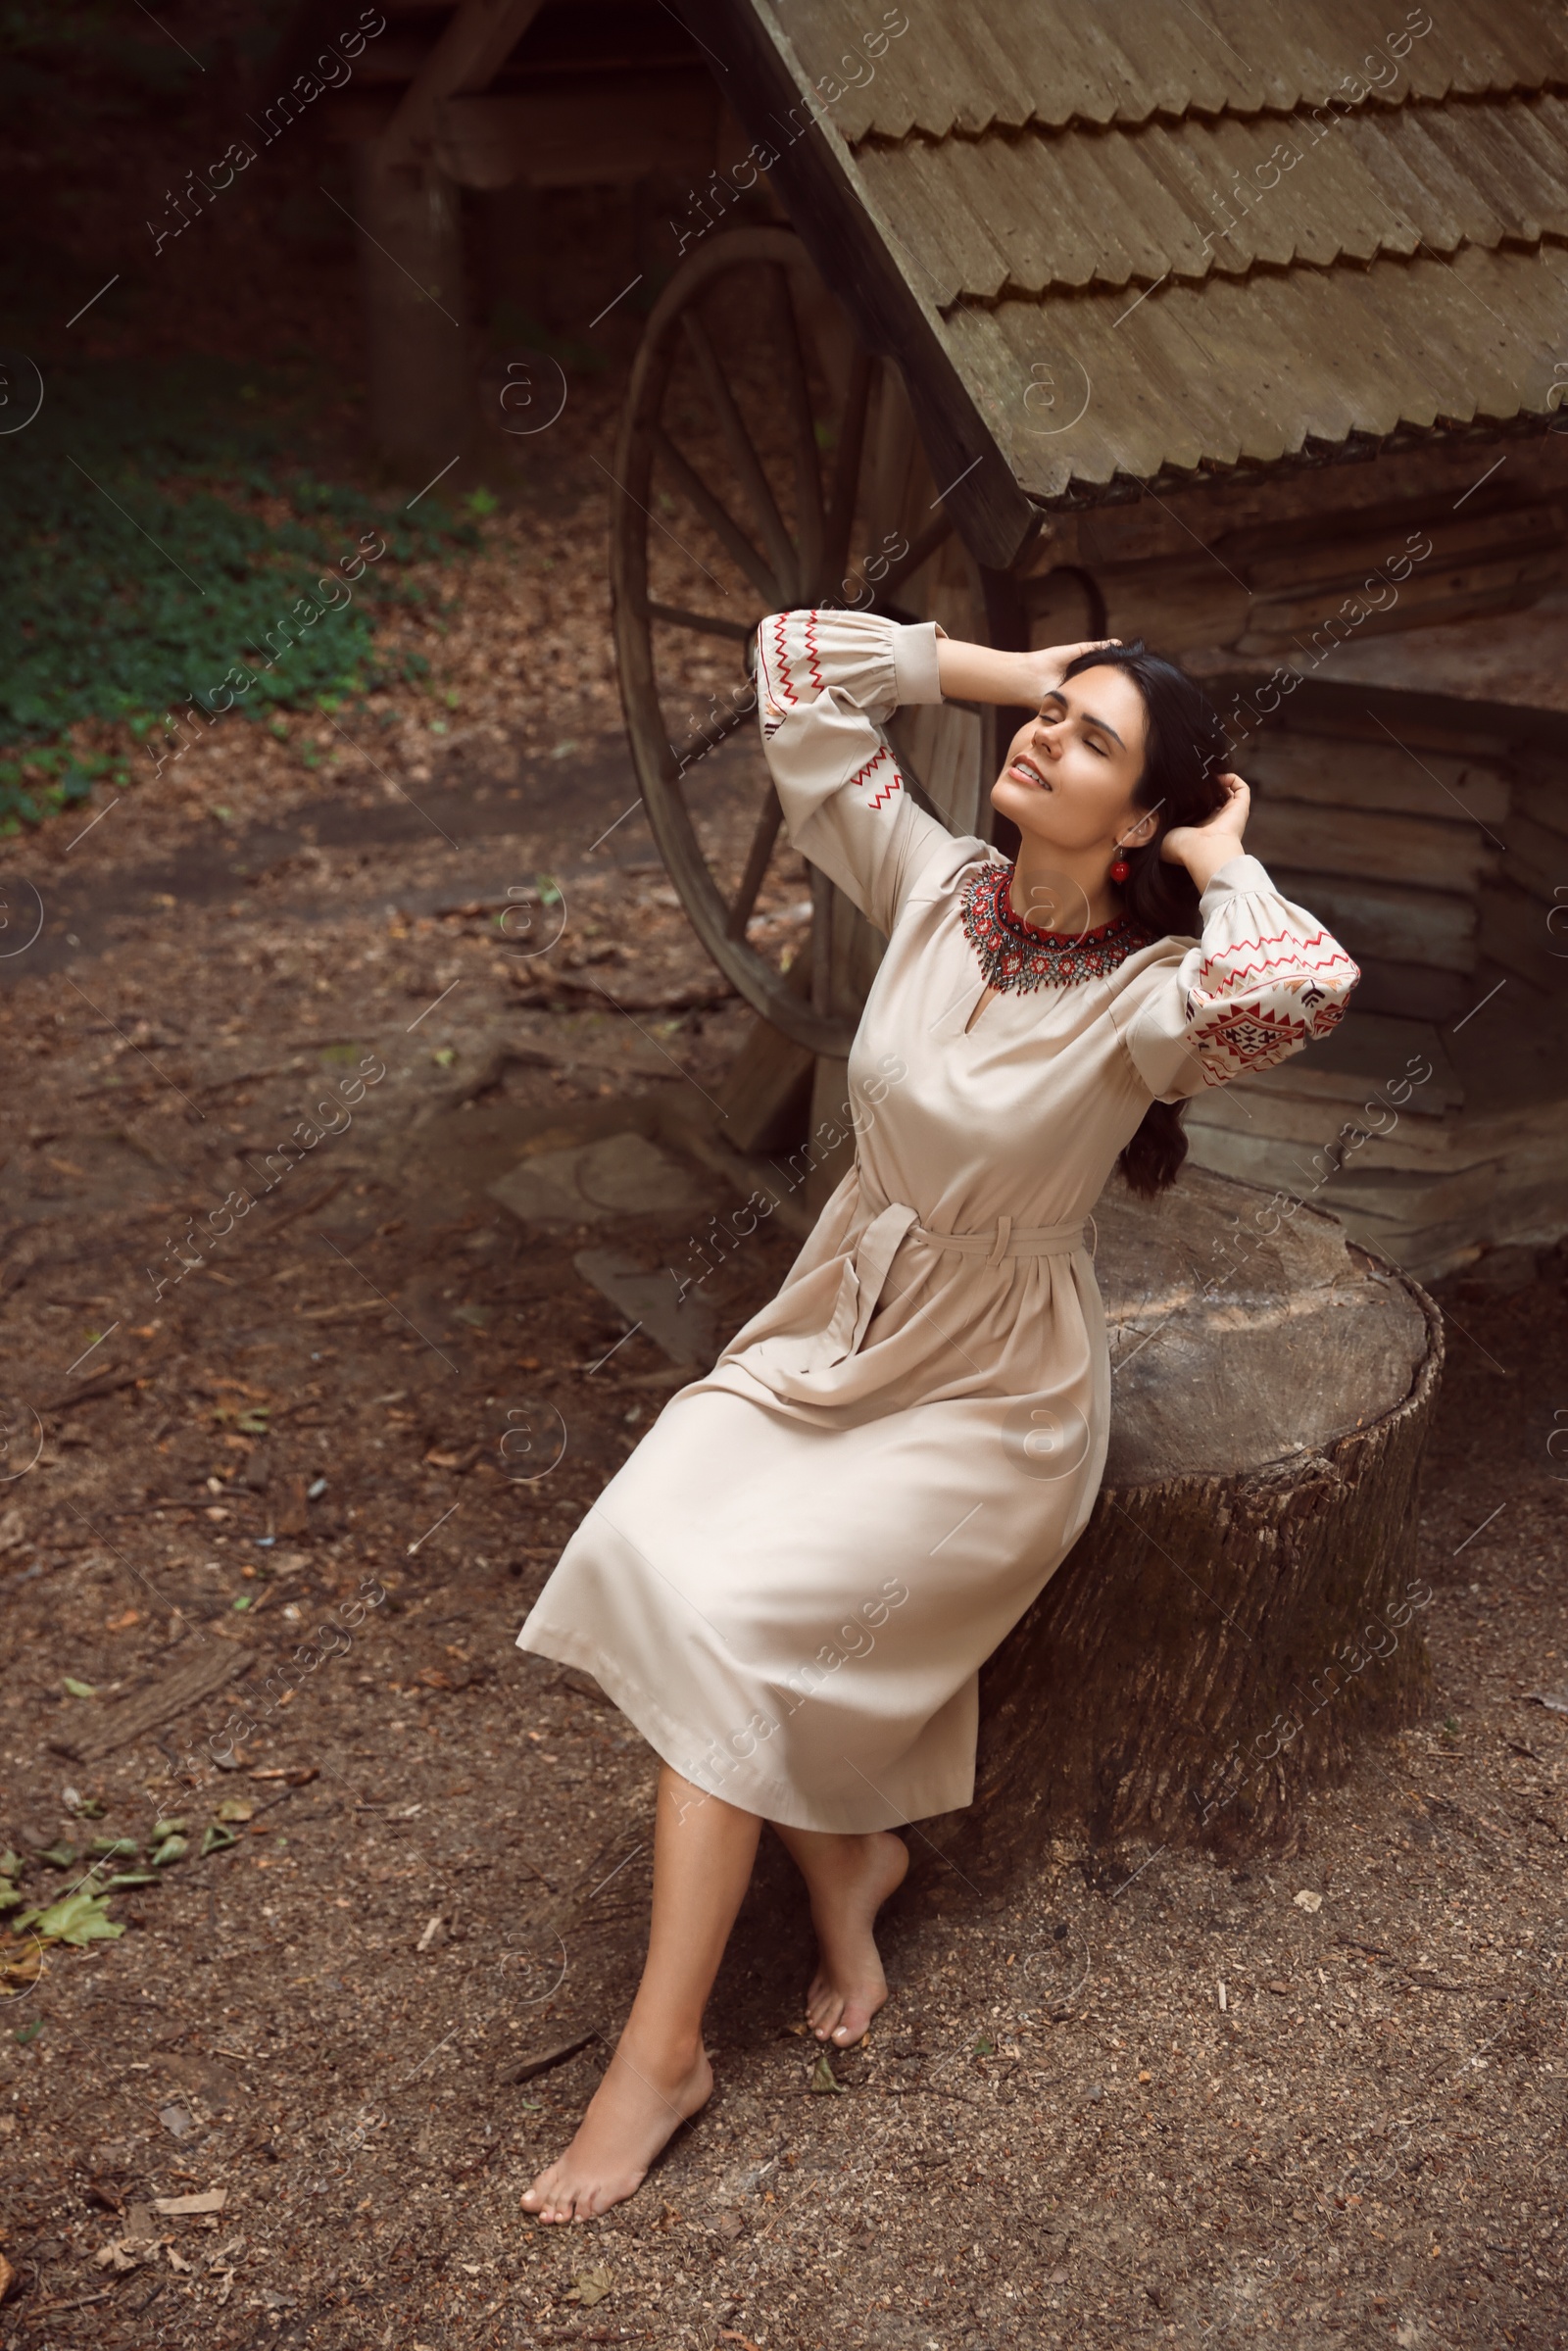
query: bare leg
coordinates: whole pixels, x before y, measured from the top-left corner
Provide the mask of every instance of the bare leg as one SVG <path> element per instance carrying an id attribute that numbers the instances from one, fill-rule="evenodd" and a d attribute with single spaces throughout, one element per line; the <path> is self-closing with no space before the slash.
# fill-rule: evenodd
<path id="1" fill-rule="evenodd" d="M 816 2036 L 847 2048 L 858 2041 L 889 1993 L 872 1931 L 878 1909 L 903 1880 L 908 1866 L 908 1847 L 891 1831 L 858 1835 L 820 1833 L 773 1824 L 807 1880 L 819 1948 L 820 1965 L 808 1992 L 808 2015 Z"/>
<path id="2" fill-rule="evenodd" d="M 701 1790 L 663 1764 L 658 1786 L 651 1932 L 643 1978 L 616 2048 L 570 2145 L 523 2193 L 522 2206 L 548 2222 L 591 2219 L 634 2193 L 654 2158 L 680 2123 L 704 2105 L 713 2085 L 701 2035 L 703 2013 L 755 1862 L 760 1819 Z"/>

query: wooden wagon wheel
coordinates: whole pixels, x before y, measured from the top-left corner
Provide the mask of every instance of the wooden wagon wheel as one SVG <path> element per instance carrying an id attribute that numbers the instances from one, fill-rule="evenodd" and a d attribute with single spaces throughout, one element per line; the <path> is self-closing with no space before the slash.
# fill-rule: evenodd
<path id="1" fill-rule="evenodd" d="M 820 1055 L 847 1055 L 863 997 L 866 955 L 850 952 L 859 915 L 817 871 L 789 882 L 794 856 L 781 836 L 782 812 L 760 749 L 751 670 L 756 624 L 766 612 L 806 604 L 878 610 L 916 618 L 942 564 L 968 564 L 930 487 L 898 373 L 861 350 L 792 230 L 759 225 L 717 235 L 687 259 L 655 305 L 635 365 L 615 460 L 612 563 L 618 676 L 639 783 L 657 844 L 700 938 L 742 996 L 795 1043 Z M 810 893 L 809 994 L 801 988 L 806 887 Z M 917 798 L 944 813 L 905 759 L 906 778 Z"/>

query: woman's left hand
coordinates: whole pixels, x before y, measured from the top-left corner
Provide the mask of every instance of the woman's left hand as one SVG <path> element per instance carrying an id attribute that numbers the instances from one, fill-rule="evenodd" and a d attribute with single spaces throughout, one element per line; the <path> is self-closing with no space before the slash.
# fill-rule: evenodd
<path id="1" fill-rule="evenodd" d="M 1185 865 L 1201 891 L 1219 868 L 1244 852 L 1243 837 L 1250 814 L 1250 788 L 1238 774 L 1224 771 L 1216 779 L 1227 792 L 1227 799 L 1201 825 L 1173 827 L 1163 835 L 1159 848 L 1162 860 Z"/>

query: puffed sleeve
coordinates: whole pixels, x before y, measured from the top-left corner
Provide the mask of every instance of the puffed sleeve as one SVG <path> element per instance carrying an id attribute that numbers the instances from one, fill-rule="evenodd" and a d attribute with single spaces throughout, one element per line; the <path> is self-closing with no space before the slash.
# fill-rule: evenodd
<path id="1" fill-rule="evenodd" d="M 953 835 L 911 798 L 880 729 L 900 705 L 941 702 L 935 622 L 903 625 L 871 613 L 799 610 L 767 616 L 759 626 L 757 681 L 763 743 L 792 845 L 830 877 L 878 929 L 890 934 L 915 876 L 938 848 L 952 849 Z"/>
<path id="2" fill-rule="evenodd" d="M 1216 871 L 1200 901 L 1203 934 L 1177 962 L 1164 966 L 1113 1012 L 1129 1055 L 1155 1099 L 1174 1102 L 1195 1095 L 1203 1087 L 1270 1068 L 1338 1026 L 1360 973 L 1344 949 L 1312 914 L 1279 895 L 1259 860 L 1244 853 Z"/>

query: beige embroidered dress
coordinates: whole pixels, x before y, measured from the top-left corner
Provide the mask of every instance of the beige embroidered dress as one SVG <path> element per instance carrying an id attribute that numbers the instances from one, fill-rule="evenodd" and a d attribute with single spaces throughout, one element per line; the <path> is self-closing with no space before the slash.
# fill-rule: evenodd
<path id="1" fill-rule="evenodd" d="M 857 1154 L 774 1298 L 734 1335 L 711 1371 L 680 1390 L 573 1533 L 518 1637 L 519 1645 L 590 1671 L 662 1757 L 697 1786 L 769 1819 L 818 1831 L 867 1831 L 964 1806 L 972 1799 L 978 1668 L 1033 1600 L 1086 1525 L 1103 1471 L 1110 1405 L 1107 1347 L 1084 1221 L 1147 1108 L 1278 1061 L 1339 1021 L 1357 968 L 1310 914 L 1280 897 L 1256 859 L 1239 855 L 1202 893 L 1202 938 L 1165 937 L 1135 951 L 1108 974 L 994 998 L 967 1027 L 987 985 L 964 921 L 964 897 L 1005 860 L 978 837 L 954 837 L 907 795 L 880 728 L 900 703 L 940 702 L 935 628 L 840 612 L 773 615 L 759 631 L 761 726 L 790 839 L 889 937 L 848 1065 Z"/>

